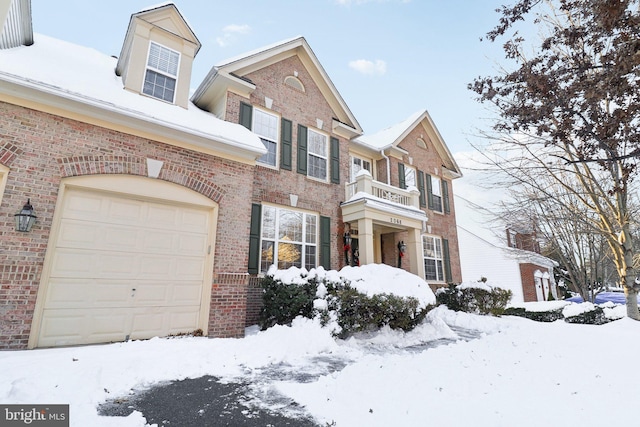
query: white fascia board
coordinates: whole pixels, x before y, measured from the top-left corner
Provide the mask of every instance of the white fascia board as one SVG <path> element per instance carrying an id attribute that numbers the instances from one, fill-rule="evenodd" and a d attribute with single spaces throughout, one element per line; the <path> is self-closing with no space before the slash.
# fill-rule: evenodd
<path id="1" fill-rule="evenodd" d="M 96 99 L 66 92 L 42 83 L 22 79 L 13 75 L 0 73 L 0 79 L 4 84 L 0 85 L 0 95 L 6 95 L 35 104 L 41 104 L 56 110 L 66 111 L 75 115 L 89 117 L 101 122 L 112 123 L 157 136 L 157 140 L 168 143 L 172 138 L 203 149 L 226 154 L 252 164 L 260 156 L 266 153 L 266 149 L 250 145 L 219 135 L 214 135 L 159 119 L 136 110 L 128 109 Z M 212 115 L 212 120 L 219 120 Z"/>

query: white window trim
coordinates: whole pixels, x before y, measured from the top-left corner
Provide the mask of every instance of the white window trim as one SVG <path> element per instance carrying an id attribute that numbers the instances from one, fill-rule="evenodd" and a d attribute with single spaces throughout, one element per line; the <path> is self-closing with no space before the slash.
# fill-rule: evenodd
<path id="1" fill-rule="evenodd" d="M 263 260 L 262 253 L 263 241 L 274 242 L 273 263 L 277 266 L 278 258 L 278 246 L 281 240 L 278 237 L 280 215 L 279 214 L 281 210 L 285 210 L 293 212 L 302 213 L 302 241 L 289 241 L 286 243 L 299 244 L 302 246 L 301 261 L 301 267 L 305 268 L 306 261 L 307 247 L 315 247 L 315 266 L 318 265 L 320 246 L 320 215 L 315 212 L 294 208 L 287 206 L 272 204 L 267 204 L 263 203 L 260 222 L 260 237 L 259 266 L 260 274 L 267 273 L 262 268 Z M 264 220 L 265 208 L 272 208 L 276 209 L 274 239 L 264 237 Z M 306 222 L 307 216 L 312 216 L 316 218 L 315 227 L 316 229 L 314 243 L 307 243 L 307 235 Z"/>
<path id="2" fill-rule="evenodd" d="M 417 170 L 414 166 L 404 165 L 405 184 L 405 188 L 408 188 L 412 186 L 417 188 L 418 187 L 417 182 L 418 177 L 417 176 Z M 413 183 L 411 184 L 407 181 L 408 174 L 411 170 L 413 173 Z"/>
<path id="3" fill-rule="evenodd" d="M 251 121 L 252 131 L 257 134 L 261 138 L 263 138 L 273 142 L 276 144 L 276 154 L 275 165 L 270 165 L 272 164 L 262 162 L 258 160 L 257 161 L 261 166 L 274 169 L 278 169 L 280 161 L 280 150 L 281 128 L 280 124 L 281 122 L 281 116 L 271 111 L 254 106 L 252 106 L 253 108 L 252 120 Z M 273 140 L 260 134 L 255 131 L 255 123 L 256 111 L 272 116 L 276 118 L 276 131 L 277 135 L 275 140 Z"/>
<path id="4" fill-rule="evenodd" d="M 359 156 L 360 155 L 350 154 L 349 176 L 350 182 L 355 182 L 355 179 L 357 175 L 357 173 L 353 173 L 354 164 L 354 160 L 360 160 L 362 164 L 362 162 L 368 162 L 371 170 L 368 170 L 371 175 L 373 176 L 373 164 L 372 159 Z M 366 168 L 361 166 L 361 170 Z"/>
<path id="5" fill-rule="evenodd" d="M 442 276 L 435 279 L 427 279 L 427 272 L 425 266 L 424 275 L 424 279 L 429 282 L 433 282 L 444 283 L 446 280 L 445 276 L 444 253 L 443 254 L 444 249 L 442 239 L 440 236 L 423 234 L 421 237 L 422 241 L 421 240 L 423 250 L 422 259 L 423 265 L 427 259 L 436 261 L 436 275 L 438 275 L 437 261 L 440 261 L 441 263 Z M 434 257 L 427 257 L 424 251 L 424 238 L 440 241 L 440 258 Z"/>
<path id="6" fill-rule="evenodd" d="M 156 99 L 160 101 L 172 104 L 175 104 L 176 97 L 178 89 L 179 77 L 182 58 L 182 54 L 180 52 L 163 45 L 154 41 L 150 41 L 147 51 L 147 57 L 145 62 L 144 71 L 140 93 L 151 98 Z M 172 101 L 165 100 L 146 93 L 144 92 L 144 88 L 147 70 L 150 70 L 163 75 L 175 79 L 175 88 Z M 175 76 L 171 75 L 171 74 L 153 67 L 149 65 L 149 59 L 151 50 L 151 46 L 154 44 L 159 47 L 176 53 L 178 57 L 177 71 Z"/>
<path id="7" fill-rule="evenodd" d="M 330 156 L 329 135 L 314 128 L 308 127 L 307 134 L 307 177 L 314 180 L 325 183 L 329 182 L 330 176 Z M 312 132 L 317 134 L 323 136 L 325 140 L 325 147 L 326 157 L 314 154 L 312 154 L 316 157 L 325 159 L 326 168 L 325 166 L 326 175 L 324 179 L 316 177 L 310 175 L 310 158 L 311 154 L 310 145 L 310 137 Z"/>
<path id="8" fill-rule="evenodd" d="M 443 184 L 441 183 L 443 182 L 441 178 L 437 176 L 431 175 L 431 194 L 433 202 L 434 207 L 433 212 L 440 213 L 444 213 L 444 200 L 442 188 Z M 440 209 L 435 209 L 435 199 L 436 197 L 440 199 Z"/>

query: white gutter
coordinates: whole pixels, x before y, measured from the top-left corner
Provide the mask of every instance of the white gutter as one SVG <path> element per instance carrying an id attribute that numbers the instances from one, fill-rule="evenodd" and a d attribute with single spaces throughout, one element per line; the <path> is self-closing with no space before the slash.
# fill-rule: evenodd
<path id="1" fill-rule="evenodd" d="M 386 159 L 386 167 L 387 171 L 386 173 L 387 177 L 387 181 L 386 183 L 387 185 L 391 185 L 390 182 L 390 164 L 389 157 L 384 153 L 384 149 L 381 149 L 380 153 L 382 156 L 382 157 Z"/>

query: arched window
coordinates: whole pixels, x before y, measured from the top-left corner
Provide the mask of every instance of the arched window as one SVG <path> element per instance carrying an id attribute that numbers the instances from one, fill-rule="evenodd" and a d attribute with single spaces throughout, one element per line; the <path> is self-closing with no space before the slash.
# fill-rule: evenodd
<path id="1" fill-rule="evenodd" d="M 418 138 L 416 141 L 417 146 L 424 149 L 427 149 L 427 145 L 426 143 L 422 138 Z"/>
<path id="2" fill-rule="evenodd" d="M 300 80 L 297 77 L 293 76 L 286 76 L 284 82 L 285 84 L 293 88 L 302 92 L 306 92 L 304 86 Z"/>

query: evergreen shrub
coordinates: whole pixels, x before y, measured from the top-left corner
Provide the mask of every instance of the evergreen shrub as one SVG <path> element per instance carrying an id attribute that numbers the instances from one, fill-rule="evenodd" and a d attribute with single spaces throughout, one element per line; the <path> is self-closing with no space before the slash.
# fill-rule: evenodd
<path id="1" fill-rule="evenodd" d="M 260 325 L 263 330 L 278 324 L 288 325 L 298 316 L 310 318 L 318 316 L 324 326 L 334 319 L 339 327 L 335 334 L 341 338 L 345 338 L 358 332 L 375 330 L 387 326 L 405 331 L 411 330 L 423 321 L 432 306 L 421 308 L 416 298 L 399 296 L 391 294 L 378 294 L 370 296 L 358 291 L 347 282 L 338 283 L 303 277 L 302 284 L 286 284 L 267 274 L 261 281 L 263 292 L 263 305 L 260 316 Z M 319 299 L 317 293 L 320 283 L 325 287 L 327 293 L 323 297 L 327 303 L 327 310 L 314 308 L 314 300 Z"/>
<path id="2" fill-rule="evenodd" d="M 479 314 L 491 314 L 499 317 L 504 312 L 506 307 L 512 296 L 512 292 L 501 288 L 484 286 L 473 287 L 451 284 L 446 288 L 440 288 L 436 293 L 437 305 L 445 305 L 451 310 Z"/>

